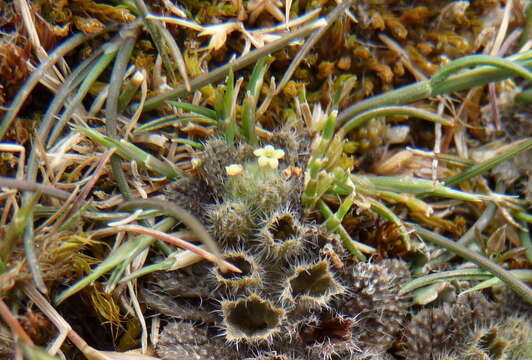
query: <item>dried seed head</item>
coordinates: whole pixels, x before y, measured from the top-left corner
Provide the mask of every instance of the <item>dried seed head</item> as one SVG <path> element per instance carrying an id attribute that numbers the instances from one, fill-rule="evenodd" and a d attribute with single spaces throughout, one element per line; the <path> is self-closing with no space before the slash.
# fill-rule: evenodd
<path id="1" fill-rule="evenodd" d="M 327 261 L 323 260 L 312 265 L 302 266 L 298 266 L 293 269 L 292 273 L 287 279 L 284 285 L 284 289 L 281 295 L 281 299 L 290 303 L 295 304 L 302 309 L 316 309 L 327 305 L 333 296 L 341 294 L 345 291 L 344 287 L 336 281 Z"/>
<path id="2" fill-rule="evenodd" d="M 455 304 L 450 305 L 446 303 L 437 308 L 423 310 L 416 314 L 405 327 L 403 334 L 403 355 L 409 358 L 427 360 L 443 356 L 449 352 L 470 356 L 459 357 L 466 359 L 484 359 L 501 358 L 484 355 L 477 346 L 482 343 L 487 345 L 491 342 L 493 353 L 500 352 L 506 347 L 504 339 L 497 340 L 497 329 L 490 329 L 490 327 L 497 327 L 501 325 L 494 321 L 496 314 L 494 306 L 479 292 L 461 295 Z M 465 346 L 469 341 L 469 347 Z M 494 323 L 498 325 L 488 325 Z"/>
<path id="3" fill-rule="evenodd" d="M 281 308 L 276 308 L 270 301 L 262 299 L 259 295 L 253 294 L 247 297 L 239 299 L 235 301 L 222 301 L 221 305 L 223 314 L 223 322 L 226 332 L 226 339 L 231 342 L 244 342 L 253 344 L 263 342 L 269 342 L 275 334 L 281 331 L 279 327 L 285 316 L 285 311 Z"/>
<path id="4" fill-rule="evenodd" d="M 227 356 L 226 350 L 220 340 L 209 336 L 208 329 L 195 323 L 183 322 L 172 322 L 165 326 L 159 337 L 159 341 L 156 348 L 157 356 L 163 360 L 185 359 L 212 360 L 226 358 Z"/>
<path id="5" fill-rule="evenodd" d="M 296 341 L 302 343 L 306 352 L 312 358 L 327 359 L 339 357 L 343 355 L 349 355 L 360 350 L 352 338 L 352 329 L 355 322 L 353 319 L 334 315 L 331 313 L 326 313 L 319 316 L 312 316 L 302 320 L 296 325 Z"/>
<path id="6" fill-rule="evenodd" d="M 207 208 L 206 214 L 210 224 L 210 229 L 216 239 L 222 243 L 228 244 L 228 243 L 245 241 L 251 233 L 253 225 L 253 216 L 247 204 L 241 201 L 226 201 L 222 203 L 211 205 Z"/>
<path id="7" fill-rule="evenodd" d="M 423 310 L 414 316 L 409 323 L 405 326 L 403 338 L 402 355 L 408 359 L 430 360 L 439 358 L 446 354 L 448 349 L 456 338 L 454 338 L 454 332 L 460 319 L 453 319 L 452 310 L 448 305 L 440 308 L 428 309 Z"/>
<path id="8" fill-rule="evenodd" d="M 460 351 L 465 359 L 528 359 L 532 358 L 532 323 L 529 316 L 510 316 L 501 321 L 493 321 L 489 324 L 475 328 L 470 334 L 465 337 L 465 346 L 456 348 L 456 352 Z"/>
<path id="9" fill-rule="evenodd" d="M 358 326 L 359 330 L 356 335 L 359 341 L 374 345 L 380 349 L 386 350 L 394 343 L 396 334 L 401 331 L 403 319 L 407 313 L 408 301 L 403 297 L 399 295 L 399 290 L 402 285 L 409 277 L 408 266 L 401 260 L 386 260 L 378 264 L 370 263 L 359 263 L 354 266 L 346 278 L 346 282 L 349 286 L 349 295 L 339 301 L 338 312 L 355 317 L 362 313 Z"/>
<path id="10" fill-rule="evenodd" d="M 218 283 L 231 291 L 235 294 L 242 291 L 252 291 L 262 284 L 262 270 L 260 266 L 253 257 L 242 252 L 235 251 L 233 252 L 226 253 L 222 256 L 225 260 L 239 268 L 243 272 L 239 273 L 230 272 L 222 273 L 219 268 L 220 267 L 212 268 Z"/>
<path id="11" fill-rule="evenodd" d="M 258 235 L 258 240 L 265 256 L 275 259 L 285 259 L 299 253 L 303 247 L 303 238 L 306 232 L 293 212 L 286 210 L 282 210 L 274 213 L 264 221 L 262 223 Z"/>
<path id="12" fill-rule="evenodd" d="M 311 345 L 334 341 L 344 341 L 351 338 L 351 328 L 354 323 L 353 319 L 332 316 L 330 313 L 325 316 L 320 318 L 316 318 L 303 321 L 299 324 L 298 335 L 300 339 L 304 344 Z"/>

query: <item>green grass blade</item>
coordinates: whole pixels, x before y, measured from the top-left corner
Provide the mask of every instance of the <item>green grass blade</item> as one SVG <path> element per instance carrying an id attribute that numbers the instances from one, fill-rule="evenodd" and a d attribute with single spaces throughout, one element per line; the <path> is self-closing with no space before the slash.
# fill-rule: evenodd
<path id="1" fill-rule="evenodd" d="M 482 280 L 491 278 L 494 276 L 489 272 L 484 271 L 486 270 L 476 269 L 461 269 L 457 270 L 443 271 L 420 277 L 413 280 L 404 285 L 400 290 L 399 293 L 401 295 L 408 293 L 414 290 L 434 283 L 440 281 L 469 280 Z"/>
<path id="2" fill-rule="evenodd" d="M 445 180 L 445 184 L 449 186 L 453 186 L 460 183 L 468 180 L 474 177 L 482 174 L 488 171 L 496 166 L 502 162 L 511 158 L 515 156 L 520 153 L 527 151 L 532 148 L 532 138 L 522 139 L 522 142 L 502 154 L 498 155 L 474 165 L 468 168 L 464 171 L 460 173 Z"/>
<path id="3" fill-rule="evenodd" d="M 169 100 L 169 101 L 166 102 L 178 108 L 201 115 L 205 117 L 213 120 L 217 120 L 217 115 L 216 111 L 202 106 L 193 105 L 193 104 Z"/>
<path id="4" fill-rule="evenodd" d="M 120 47 L 121 43 L 116 41 L 109 44 L 106 48 L 103 53 L 92 67 L 87 77 L 83 81 L 78 90 L 75 97 L 72 99 L 59 120 L 54 127 L 47 143 L 47 148 L 51 147 L 59 136 L 65 125 L 76 109 L 81 103 L 89 91 L 91 87 L 104 70 L 106 70 L 108 66 L 114 59 Z"/>
<path id="5" fill-rule="evenodd" d="M 101 134 L 93 129 L 84 127 L 74 126 L 79 132 L 90 138 L 97 143 L 110 149 L 115 148 L 118 155 L 127 160 L 131 160 L 135 161 L 140 165 L 145 167 L 153 171 L 162 176 L 165 176 L 169 178 L 179 178 L 181 175 L 177 168 L 176 168 L 169 163 L 160 160 L 134 145 L 123 140 L 114 139 Z"/>
<path id="6" fill-rule="evenodd" d="M 482 268 L 484 268 L 506 283 L 520 296 L 529 303 L 532 304 L 532 289 L 525 284 L 511 273 L 482 255 L 467 248 L 462 245 L 448 239 L 447 238 L 426 229 L 416 224 L 408 223 L 408 225 L 413 227 L 419 235 L 422 238 L 426 241 L 446 249 L 455 253 L 459 256 L 465 259 L 473 262 Z"/>
<path id="7" fill-rule="evenodd" d="M 255 132 L 256 116 L 256 109 L 265 74 L 269 67 L 269 63 L 267 63 L 267 57 L 264 57 L 259 59 L 253 70 L 252 74 L 247 87 L 246 88 L 246 94 L 243 102 L 241 118 L 242 124 L 242 134 L 248 143 L 255 145 L 259 143 Z"/>
<path id="8" fill-rule="evenodd" d="M 69 297 L 78 292 L 99 278 L 124 262 L 130 263 L 135 257 L 139 253 L 154 242 L 156 240 L 150 236 L 140 235 L 131 240 L 124 242 L 121 246 L 114 250 L 88 275 L 75 283 L 67 289 L 62 292 L 56 297 L 55 302 L 59 304 Z M 168 231 L 176 224 L 175 219 L 167 218 L 155 225 L 155 228 L 161 231 Z"/>
<path id="9" fill-rule="evenodd" d="M 439 196 L 454 199 L 475 202 L 489 199 L 488 196 L 481 194 L 476 194 L 464 192 L 436 183 L 432 180 L 416 178 L 403 178 L 384 176 L 369 176 L 363 177 L 352 175 L 353 181 L 357 184 L 363 184 L 365 180 L 378 191 L 388 191 L 392 192 L 429 195 Z"/>
<path id="10" fill-rule="evenodd" d="M 137 127 L 133 132 L 134 136 L 140 134 L 153 131 L 182 122 L 195 122 L 209 125 L 213 125 L 217 124 L 218 120 L 212 120 L 211 118 L 203 117 L 199 115 L 192 115 L 179 117 L 179 115 L 175 114 L 171 114 L 145 123 Z"/>
<path id="11" fill-rule="evenodd" d="M 433 88 L 437 88 L 446 79 L 452 74 L 462 69 L 473 66 L 484 65 L 488 65 L 508 70 L 520 76 L 529 81 L 532 81 L 532 73 L 525 67 L 516 62 L 494 56 L 484 55 L 471 55 L 457 59 L 444 66 L 433 75 L 431 82 Z M 532 51 L 528 51 L 528 56 L 532 57 Z"/>
<path id="12" fill-rule="evenodd" d="M 477 69 L 470 70 L 458 75 L 454 75 L 443 81 L 439 85 L 437 89 L 434 89 L 430 80 L 419 82 L 409 85 L 366 99 L 355 104 L 342 111 L 338 117 L 338 125 L 341 125 L 350 119 L 361 113 L 369 110 L 375 108 L 392 105 L 403 105 L 434 96 L 447 94 L 457 91 L 468 89 L 472 87 L 484 85 L 491 82 L 503 80 L 512 77 L 514 72 L 498 68 L 484 66 Z M 532 69 L 532 60 L 531 56 L 529 52 L 513 55 L 505 59 L 515 62 L 529 70 Z"/>
<path id="13" fill-rule="evenodd" d="M 491 277 L 490 279 L 483 281 L 475 286 L 460 293 L 462 295 L 467 293 L 484 289 L 500 285 L 505 283 L 498 277 Z M 532 270 L 526 269 L 518 269 L 514 270 L 509 270 L 510 273 L 518 279 L 524 282 L 528 282 L 528 283 L 532 282 Z"/>
<path id="14" fill-rule="evenodd" d="M 385 106 L 364 112 L 356 116 L 345 123 L 340 130 L 345 134 L 358 127 L 363 125 L 373 118 L 386 116 L 401 115 L 406 115 L 410 117 L 418 118 L 448 126 L 452 126 L 453 122 L 452 121 L 434 113 L 426 110 L 410 106 Z"/>

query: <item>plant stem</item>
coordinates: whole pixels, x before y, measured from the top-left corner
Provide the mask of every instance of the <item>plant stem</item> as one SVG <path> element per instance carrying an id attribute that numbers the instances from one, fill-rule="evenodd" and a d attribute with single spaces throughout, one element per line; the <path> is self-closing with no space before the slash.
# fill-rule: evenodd
<path id="1" fill-rule="evenodd" d="M 483 67 L 467 71 L 461 74 L 455 75 L 441 82 L 436 89 L 432 87 L 431 80 L 422 81 L 360 101 L 341 112 L 338 117 L 337 127 L 360 113 L 374 108 L 391 105 L 400 105 L 414 102 L 426 98 L 471 88 L 471 87 L 484 85 L 490 82 L 499 81 L 512 76 L 513 72 L 508 70 L 494 69 L 490 67 Z M 528 69 L 532 69 L 532 64 L 531 51 L 524 53 L 511 56 L 506 59 L 518 62 L 519 64 Z"/>
<path id="2" fill-rule="evenodd" d="M 462 245 L 450 240 L 443 236 L 435 233 L 413 223 L 408 223 L 408 225 L 412 226 L 421 237 L 426 241 L 442 247 L 455 253 L 465 259 L 474 262 L 479 266 L 486 269 L 506 283 L 509 286 L 526 301 L 530 304 L 532 304 L 532 290 L 528 286 L 502 267 L 480 254 L 467 248 Z"/>
<path id="3" fill-rule="evenodd" d="M 468 168 L 464 171 L 460 173 L 445 180 L 445 184 L 449 186 L 453 186 L 464 181 L 466 181 L 474 177 L 484 173 L 488 171 L 500 163 L 513 157 L 518 154 L 526 151 L 532 148 L 532 137 L 527 139 L 523 139 L 521 143 L 509 150 L 499 155 L 486 160 L 482 162 L 476 164 Z"/>
<path id="4" fill-rule="evenodd" d="M 451 121 L 440 116 L 432 112 L 415 107 L 409 106 L 386 106 L 367 111 L 356 116 L 343 125 L 340 130 L 345 134 L 358 127 L 363 125 L 373 118 L 394 115 L 405 115 L 423 119 L 449 126 L 453 125 Z"/>
<path id="5" fill-rule="evenodd" d="M 143 111 L 149 111 L 163 105 L 166 100 L 177 98 L 188 94 L 202 87 L 223 79 L 228 74 L 230 70 L 237 71 L 256 62 L 260 58 L 265 56 L 282 48 L 294 40 L 300 38 L 307 36 L 316 30 L 326 25 L 325 19 L 320 19 L 289 34 L 274 42 L 268 44 L 247 54 L 236 60 L 218 68 L 206 74 L 200 76 L 190 81 L 191 91 L 187 90 L 185 85 L 181 85 L 161 95 L 153 97 L 147 100 L 143 107 Z"/>
<path id="6" fill-rule="evenodd" d="M 118 51 L 111 76 L 105 112 L 106 116 L 106 125 L 107 135 L 112 138 L 117 138 L 118 101 L 122 82 L 124 77 L 131 54 L 137 39 L 137 32 L 134 30 L 124 33 L 127 37 Z M 117 155 L 113 155 L 110 161 L 113 174 L 119 189 L 122 195 L 126 200 L 130 200 L 132 196 L 122 165 L 121 158 Z"/>
<path id="7" fill-rule="evenodd" d="M 95 36 L 87 36 L 83 34 L 77 34 L 66 41 L 50 54 L 46 61 L 40 64 L 38 68 L 34 71 L 26 82 L 18 92 L 15 98 L 11 104 L 0 125 L 0 141 L 5 134 L 5 133 L 20 110 L 27 97 L 45 74 L 56 62 L 69 52 L 84 42 Z"/>

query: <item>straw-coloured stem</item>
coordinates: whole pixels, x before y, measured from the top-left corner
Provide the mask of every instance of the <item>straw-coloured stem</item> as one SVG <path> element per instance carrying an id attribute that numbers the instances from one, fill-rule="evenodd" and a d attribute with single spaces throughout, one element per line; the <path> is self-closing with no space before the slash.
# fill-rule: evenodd
<path id="1" fill-rule="evenodd" d="M 185 85 L 180 85 L 172 90 L 158 96 L 149 99 L 144 103 L 143 111 L 149 111 L 163 105 L 166 100 L 177 98 L 188 94 L 202 87 L 221 80 L 226 77 L 230 70 L 237 71 L 256 62 L 258 59 L 283 48 L 293 40 L 307 36 L 316 30 L 326 25 L 325 19 L 320 19 L 299 29 L 279 39 L 253 51 L 230 63 L 219 67 L 208 73 L 191 80 L 190 83 L 191 91 L 188 91 Z"/>

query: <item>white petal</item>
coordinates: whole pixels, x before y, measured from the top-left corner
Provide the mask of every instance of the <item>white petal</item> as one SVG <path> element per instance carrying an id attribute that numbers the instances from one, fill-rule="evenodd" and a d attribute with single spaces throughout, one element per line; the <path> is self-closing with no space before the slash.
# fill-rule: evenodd
<path id="1" fill-rule="evenodd" d="M 285 153 L 284 151 L 280 149 L 276 149 L 275 151 L 274 149 L 274 152 L 271 157 L 276 159 L 280 159 L 284 157 Z"/>
<path id="2" fill-rule="evenodd" d="M 261 168 L 268 167 L 269 165 L 269 160 L 271 160 L 267 157 L 261 156 L 258 159 L 258 163 Z"/>
<path id="3" fill-rule="evenodd" d="M 254 152 L 253 152 L 255 156 L 259 157 L 266 156 L 265 151 L 263 148 L 259 148 L 259 149 L 254 150 Z"/>
<path id="4" fill-rule="evenodd" d="M 271 169 L 275 169 L 277 168 L 279 163 L 277 159 L 273 158 L 269 158 L 269 160 L 268 164 Z"/>

